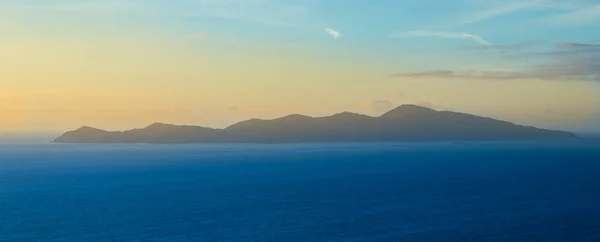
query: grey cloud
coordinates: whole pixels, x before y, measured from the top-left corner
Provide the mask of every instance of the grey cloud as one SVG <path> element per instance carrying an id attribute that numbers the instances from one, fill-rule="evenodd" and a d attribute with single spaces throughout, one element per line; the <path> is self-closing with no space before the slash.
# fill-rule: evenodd
<path id="1" fill-rule="evenodd" d="M 564 42 L 556 43 L 552 49 L 545 51 L 529 52 L 517 51 L 535 44 L 532 42 L 523 42 L 514 44 L 497 46 L 478 46 L 469 48 L 481 50 L 494 49 L 515 50 L 516 54 L 505 55 L 506 58 L 536 58 L 546 63 L 542 64 L 532 65 L 519 70 L 510 71 L 500 70 L 479 70 L 479 69 L 467 71 L 439 70 L 435 70 L 420 72 L 398 73 L 390 75 L 394 78 L 424 79 L 428 78 L 451 79 L 469 79 L 492 80 L 531 79 L 557 80 L 600 81 L 600 44 L 591 44 L 571 42 Z"/>
<path id="2" fill-rule="evenodd" d="M 560 42 L 555 45 L 556 48 L 563 49 L 591 49 L 600 48 L 600 44 L 588 44 L 569 42 Z"/>
<path id="3" fill-rule="evenodd" d="M 593 58 L 585 58 L 566 60 L 553 63 L 535 66 L 532 71 L 538 77 L 542 79 L 567 80 L 583 80 L 600 81 L 600 57 Z"/>
<path id="4" fill-rule="evenodd" d="M 468 79 L 491 80 L 535 79 L 550 80 L 577 81 L 600 81 L 600 57 L 595 57 L 591 58 L 566 59 L 544 64 L 531 66 L 522 70 L 514 71 L 491 71 L 487 70 L 465 71 L 433 70 L 435 71 L 400 73 L 392 74 L 391 77 L 396 78 L 422 79 L 429 78 L 454 79 Z"/>
<path id="5" fill-rule="evenodd" d="M 531 77 L 522 72 L 504 71 L 460 71 L 438 70 L 421 72 L 400 73 L 392 74 L 391 77 L 398 78 L 436 78 L 459 79 L 490 79 L 499 80 L 518 79 L 527 78 Z"/>
<path id="6" fill-rule="evenodd" d="M 513 58 L 537 58 L 541 57 L 558 58 L 579 58 L 600 57 L 600 44 L 589 44 L 570 42 L 562 42 L 555 44 L 553 49 L 548 51 L 528 52 L 524 52 L 512 55 L 506 57 Z"/>
<path id="7" fill-rule="evenodd" d="M 575 48 L 577 49 L 561 50 L 546 51 L 538 52 L 534 52 L 522 53 L 508 56 L 506 57 L 513 58 L 546 58 L 544 57 L 553 58 L 573 58 L 589 56 L 595 56 L 600 55 L 600 48 L 591 49 Z"/>

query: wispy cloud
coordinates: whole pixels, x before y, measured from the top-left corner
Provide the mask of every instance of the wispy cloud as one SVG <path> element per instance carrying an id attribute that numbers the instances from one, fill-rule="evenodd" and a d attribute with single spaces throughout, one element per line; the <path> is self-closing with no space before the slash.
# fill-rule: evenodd
<path id="1" fill-rule="evenodd" d="M 519 12 L 527 10 L 536 9 L 547 6 L 550 1 L 546 0 L 530 0 L 526 1 L 502 2 L 502 4 L 494 5 L 487 9 L 477 12 L 476 12 L 460 22 L 458 25 L 463 25 L 475 23 L 487 20 L 496 17 L 500 16 Z"/>
<path id="2" fill-rule="evenodd" d="M 475 41 L 483 45 L 491 46 L 493 44 L 489 42 L 482 37 L 474 34 L 461 32 L 455 32 L 433 31 L 409 31 L 411 32 L 397 33 L 392 36 L 394 38 L 418 37 L 446 38 L 447 39 L 470 39 Z"/>
<path id="3" fill-rule="evenodd" d="M 592 22 L 600 22 L 600 3 L 596 3 L 596 4 L 584 6 L 575 10 L 562 14 L 557 15 L 553 17 L 554 21 L 553 22 L 558 24 L 569 25 L 584 24 Z"/>
<path id="4" fill-rule="evenodd" d="M 335 39 L 337 39 L 343 37 L 343 36 L 340 32 L 333 29 L 327 28 L 324 30 Z"/>
<path id="5" fill-rule="evenodd" d="M 527 12 L 553 11 L 557 12 L 574 11 L 579 11 L 590 7 L 585 0 L 566 1 L 562 0 L 507 0 L 503 1 L 495 0 L 478 1 L 483 2 L 486 6 L 482 10 L 473 12 L 469 14 L 465 14 L 466 16 L 455 25 L 460 26 L 482 22 L 503 16 L 517 14 Z"/>

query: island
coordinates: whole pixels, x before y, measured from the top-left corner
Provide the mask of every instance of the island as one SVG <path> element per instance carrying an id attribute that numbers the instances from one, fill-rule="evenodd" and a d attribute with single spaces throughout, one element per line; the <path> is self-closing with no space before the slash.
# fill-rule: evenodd
<path id="1" fill-rule="evenodd" d="M 459 112 L 441 111 L 415 105 L 402 105 L 378 117 L 346 112 L 324 117 L 313 117 L 295 114 L 271 120 L 253 119 L 240 122 L 223 129 L 218 129 L 196 126 L 185 126 L 158 123 L 152 124 L 144 128 L 124 131 L 107 131 L 85 126 L 75 130 L 67 132 L 53 141 L 59 143 L 289 143 L 312 142 L 415 142 L 446 141 L 490 141 L 513 140 L 545 140 L 578 138 L 575 134 L 563 131 L 541 129 L 534 127 L 518 125 L 513 123 Z"/>

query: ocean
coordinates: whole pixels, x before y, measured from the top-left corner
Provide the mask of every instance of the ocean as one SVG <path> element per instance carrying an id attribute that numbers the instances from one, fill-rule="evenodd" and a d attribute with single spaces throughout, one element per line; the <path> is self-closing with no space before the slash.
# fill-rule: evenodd
<path id="1" fill-rule="evenodd" d="M 248 144 L 176 145 L 112 145 L 0 144 L 0 241 L 461 241 L 585 241 L 600 242 L 600 141 L 573 140 L 556 142 L 409 143 L 252 145 Z"/>

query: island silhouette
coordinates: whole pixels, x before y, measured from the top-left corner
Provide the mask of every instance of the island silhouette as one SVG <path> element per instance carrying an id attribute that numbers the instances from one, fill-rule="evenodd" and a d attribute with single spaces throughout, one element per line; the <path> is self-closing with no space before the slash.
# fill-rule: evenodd
<path id="1" fill-rule="evenodd" d="M 567 139 L 578 137 L 572 133 L 562 131 L 541 129 L 534 127 L 518 125 L 513 123 L 469 114 L 447 111 L 440 111 L 415 105 L 402 105 L 378 117 L 346 112 L 324 117 L 313 117 L 295 114 L 271 120 L 253 119 L 240 122 L 223 129 L 217 129 L 198 126 L 178 125 L 155 123 L 144 128 L 112 132 L 85 126 L 73 131 L 68 131 L 53 141 L 59 143 L 289 143 L 312 142 L 407 142 L 430 141 L 475 141 L 532 140 Z"/>

